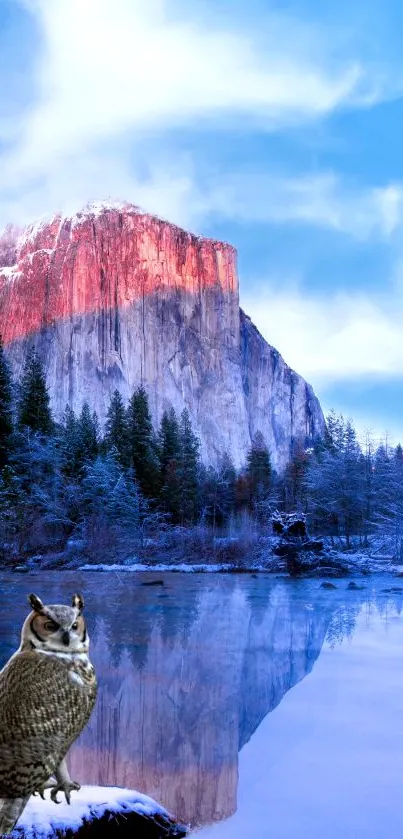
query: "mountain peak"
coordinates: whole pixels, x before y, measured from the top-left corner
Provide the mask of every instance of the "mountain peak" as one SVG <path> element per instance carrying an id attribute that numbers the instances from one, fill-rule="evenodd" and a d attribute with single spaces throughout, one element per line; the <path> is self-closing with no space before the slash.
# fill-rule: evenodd
<path id="1" fill-rule="evenodd" d="M 179 414 L 186 406 L 200 439 L 204 461 L 216 464 L 226 450 L 240 467 L 252 440 L 259 432 L 269 447 L 275 468 L 284 466 L 296 441 L 304 445 L 323 430 L 323 417 L 315 396 L 302 378 L 295 374 L 240 313 L 236 250 L 225 243 L 193 235 L 126 202 L 93 202 L 71 216 L 59 214 L 29 226 L 7 250 L 9 264 L 0 269 L 0 330 L 15 374 L 18 378 L 28 347 L 35 345 L 44 365 L 55 418 L 59 421 L 67 404 L 78 413 L 85 399 L 103 423 L 112 393 L 118 389 L 126 403 L 137 386 L 143 383 L 148 393 L 154 421 L 158 424 L 164 410 L 173 407 Z"/>

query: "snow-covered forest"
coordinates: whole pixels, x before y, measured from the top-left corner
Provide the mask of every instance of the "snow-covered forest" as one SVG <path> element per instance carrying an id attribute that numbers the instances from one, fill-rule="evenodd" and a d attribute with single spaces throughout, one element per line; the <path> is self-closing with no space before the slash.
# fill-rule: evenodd
<path id="1" fill-rule="evenodd" d="M 186 410 L 178 418 L 173 410 L 165 414 L 158 429 L 153 428 L 146 391 L 138 387 L 126 408 L 117 390 L 111 399 L 105 431 L 101 434 L 97 417 L 85 402 L 78 417 L 67 407 L 61 424 L 53 421 L 43 370 L 33 349 L 28 356 L 20 382 L 13 381 L 0 343 L 0 559 L 7 564 L 38 556 L 53 555 L 65 563 L 78 554 L 88 561 L 124 561 L 164 538 L 183 542 L 185 534 L 198 529 L 218 537 L 248 532 L 248 537 L 269 533 L 271 514 L 275 509 L 306 512 L 311 532 L 326 536 L 342 548 L 377 546 L 400 558 L 403 551 L 403 447 L 375 446 L 368 435 L 364 449 L 359 445 L 352 422 L 333 412 L 328 416 L 325 440 L 317 440 L 313 448 L 296 450 L 284 474 L 279 477 L 271 468 L 269 453 L 261 437 L 255 438 L 243 470 L 237 473 L 229 457 L 224 454 L 218 468 L 206 467 L 200 462 L 199 445 Z"/>

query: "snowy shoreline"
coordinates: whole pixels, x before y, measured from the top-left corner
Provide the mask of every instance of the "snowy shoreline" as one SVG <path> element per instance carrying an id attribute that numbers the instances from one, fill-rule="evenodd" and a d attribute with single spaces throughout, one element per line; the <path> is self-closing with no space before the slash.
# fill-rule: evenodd
<path id="1" fill-rule="evenodd" d="M 116 563 L 112 564 L 102 563 L 93 564 L 87 563 L 77 567 L 77 571 L 94 572 L 108 572 L 139 573 L 149 572 L 160 573 L 213 573 L 252 574 L 261 573 L 273 575 L 283 574 L 289 576 L 281 566 L 277 565 L 273 567 L 261 564 L 241 566 L 227 563 L 180 563 L 176 564 L 160 563 L 154 565 L 134 562 L 122 564 Z M 341 574 L 336 566 L 325 566 L 299 576 L 304 577 L 349 576 L 353 574 L 392 573 L 403 575 L 403 567 L 394 563 L 390 558 L 375 559 L 361 554 L 350 557 L 350 566 L 347 572 Z"/>

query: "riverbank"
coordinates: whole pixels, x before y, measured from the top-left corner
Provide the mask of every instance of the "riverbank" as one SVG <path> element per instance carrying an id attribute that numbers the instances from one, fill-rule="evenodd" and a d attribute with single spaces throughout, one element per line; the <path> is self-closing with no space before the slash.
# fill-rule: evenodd
<path id="1" fill-rule="evenodd" d="M 41 570 L 105 570 L 173 572 L 228 573 L 258 573 L 284 574 L 291 570 L 286 557 L 279 552 L 280 538 L 268 534 L 268 528 L 250 527 L 232 535 L 215 535 L 213 530 L 200 526 L 193 528 L 173 528 L 135 542 L 132 546 L 128 545 L 124 553 L 106 552 L 91 552 L 83 541 L 71 540 L 62 552 L 51 551 L 22 558 L 4 559 L 0 567 L 18 572 Z M 343 543 L 328 538 L 323 540 L 323 548 L 319 553 L 304 551 L 301 555 L 303 566 L 299 572 L 304 576 L 347 576 L 355 573 L 364 574 L 387 572 L 398 573 L 401 567 L 397 558 L 384 553 L 380 542 L 375 540 L 365 549 L 357 542 L 352 541 L 348 549 Z"/>
<path id="2" fill-rule="evenodd" d="M 39 557 L 25 563 L 6 567 L 16 573 L 25 573 L 56 570 L 93 572 L 139 573 L 150 572 L 156 574 L 162 573 L 191 574 L 197 573 L 208 574 L 263 574 L 288 577 L 295 576 L 310 578 L 337 578 L 358 575 L 366 576 L 374 574 L 387 573 L 403 578 L 403 566 L 397 563 L 390 557 L 374 557 L 364 553 L 335 554 L 327 557 L 311 568 L 306 567 L 299 575 L 290 574 L 285 561 L 274 555 L 270 555 L 265 562 L 257 561 L 245 556 L 241 562 L 233 563 L 203 562 L 192 561 L 182 562 L 138 562 L 136 556 L 121 563 L 78 562 L 58 563 L 48 561 Z"/>

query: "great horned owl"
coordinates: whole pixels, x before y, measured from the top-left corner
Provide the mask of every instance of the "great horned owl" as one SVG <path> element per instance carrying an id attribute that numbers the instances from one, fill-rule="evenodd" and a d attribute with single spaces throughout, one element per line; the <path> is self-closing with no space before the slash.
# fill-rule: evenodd
<path id="1" fill-rule="evenodd" d="M 38 792 L 42 796 L 45 789 L 50 787 L 52 800 L 58 803 L 57 792 L 62 791 L 70 804 L 70 791 L 80 789 L 79 784 L 71 781 L 65 761 L 65 755 L 88 721 L 95 702 L 97 686 L 95 672 L 88 656 L 89 640 L 82 612 L 84 603 L 80 595 L 73 595 L 72 605 L 44 605 L 36 595 L 32 594 L 28 597 L 32 610 L 22 626 L 21 645 L 0 672 L 0 834 L 11 833 L 30 796 Z"/>

